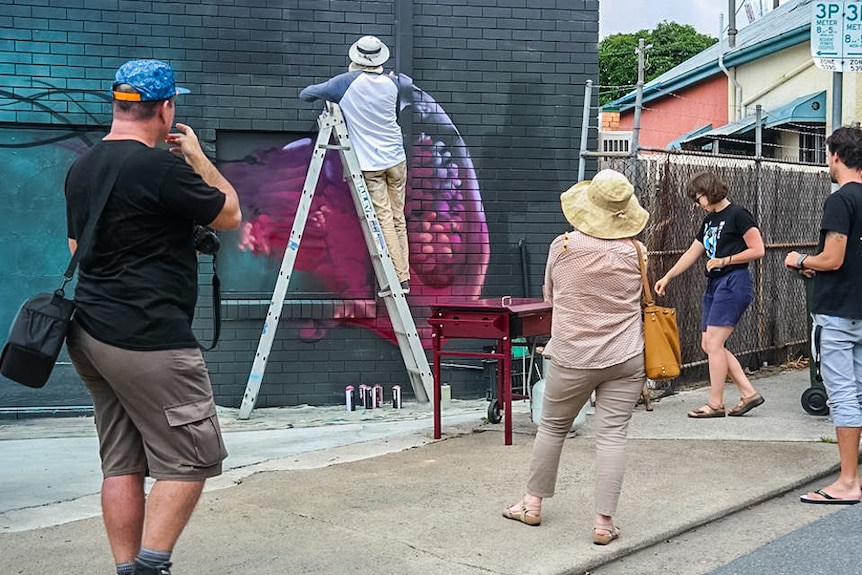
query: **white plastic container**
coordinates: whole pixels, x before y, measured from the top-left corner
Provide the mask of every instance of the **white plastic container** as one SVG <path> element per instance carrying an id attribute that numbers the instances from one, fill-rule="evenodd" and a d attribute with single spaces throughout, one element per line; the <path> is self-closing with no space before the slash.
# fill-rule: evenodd
<path id="1" fill-rule="evenodd" d="M 546 383 L 544 377 L 533 385 L 531 395 L 531 419 L 534 424 L 538 424 L 541 418 L 543 398 Z M 590 401 L 588 400 L 573 421 L 572 429 L 576 430 L 586 422 L 587 411 L 590 406 Z M 550 367 L 550 360 L 543 358 L 543 374 L 547 374 Z"/>

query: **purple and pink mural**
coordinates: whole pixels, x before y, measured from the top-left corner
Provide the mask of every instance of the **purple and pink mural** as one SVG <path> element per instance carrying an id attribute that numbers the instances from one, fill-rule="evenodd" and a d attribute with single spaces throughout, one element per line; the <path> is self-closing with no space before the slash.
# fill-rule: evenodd
<path id="1" fill-rule="evenodd" d="M 430 347 L 430 330 L 426 321 L 432 304 L 450 299 L 477 299 L 481 294 L 489 259 L 489 239 L 478 179 L 468 150 L 455 125 L 439 104 L 402 74 L 401 103 L 402 115 L 412 113 L 412 145 L 409 150 L 406 214 L 410 249 L 411 293 L 408 299 L 424 345 Z M 333 299 L 372 299 L 377 289 L 373 269 L 338 154 L 331 150 L 326 157 L 294 268 L 309 275 L 313 283 Z M 281 148 L 258 149 L 238 161 L 220 162 L 220 168 L 237 189 L 246 218 L 236 248 L 265 260 L 264 266 L 281 261 L 292 227 L 315 142 L 310 138 L 301 138 Z M 382 300 L 371 318 L 347 312 L 322 321 L 318 320 L 300 331 L 302 339 L 315 340 L 325 336 L 326 328 L 346 324 L 367 328 L 396 343 Z"/>
<path id="2" fill-rule="evenodd" d="M 401 75 L 401 117 L 412 117 L 406 209 L 410 247 L 411 293 L 408 299 L 424 345 L 430 348 L 430 329 L 426 321 L 433 303 L 478 298 L 483 290 L 490 252 L 488 231 L 479 183 L 469 151 L 452 120 L 432 97 Z M 301 319 L 300 338 L 312 342 L 326 336 L 326 330 L 343 324 L 369 329 L 395 344 L 395 339 L 383 302 L 376 297 L 377 287 L 371 262 L 337 152 L 328 152 L 296 262 L 299 290 L 316 298 L 345 301 L 326 320 Z M 220 160 L 219 167 L 238 190 L 246 219 L 240 234 L 227 234 L 231 240 L 220 255 L 225 297 L 270 297 L 290 233 L 312 153 L 313 139 L 307 136 L 280 147 L 260 147 L 236 160 Z M 32 241 L 19 241 L 16 245 L 53 246 L 48 257 L 27 257 L 31 262 L 46 261 L 31 273 L 43 282 L 58 276 L 67 255 L 62 197 L 63 178 L 68 165 L 97 141 L 108 120 L 91 115 L 95 127 L 88 130 L 76 127 L 25 130 L 20 127 L 4 131 L 0 149 L 7 158 L 8 180 L 15 190 L 8 220 L 26 225 L 20 232 Z M 32 292 L 32 278 L 15 278 L 15 272 L 0 287 L 6 295 Z M 51 212 L 52 234 L 37 233 L 25 222 L 42 217 Z M 15 202 L 30 202 L 43 196 L 52 208 L 32 213 Z M 8 324 L 20 297 L 13 297 L 0 311 L 0 319 Z M 61 91 L 48 90 L 36 96 L 48 98 Z M 33 164 L 54 166 L 56 170 L 34 169 Z M 20 101 L 11 93 L 1 93 L 9 101 Z M 96 94 L 96 99 L 108 103 L 106 94 Z M 178 118 L 182 118 L 182 101 L 178 102 Z M 36 173 L 42 181 L 34 187 Z M 256 281 L 248 282 L 247 277 L 256 275 Z"/>

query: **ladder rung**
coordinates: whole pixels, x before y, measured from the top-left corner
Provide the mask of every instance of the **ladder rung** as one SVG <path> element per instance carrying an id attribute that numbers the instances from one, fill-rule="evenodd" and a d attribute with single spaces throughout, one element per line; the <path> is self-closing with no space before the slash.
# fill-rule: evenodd
<path id="1" fill-rule="evenodd" d="M 291 232 L 289 248 L 285 253 L 276 286 L 247 385 L 240 411 L 240 419 L 247 419 L 256 401 L 279 321 L 283 304 L 313 197 L 316 190 L 327 150 L 339 150 L 345 177 L 351 192 L 370 255 L 378 285 L 396 286 L 398 278 L 386 248 L 376 216 L 371 208 L 372 204 L 355 152 L 351 145 L 344 120 L 336 103 L 327 103 L 326 110 L 318 119 L 319 131 L 297 214 Z M 410 376 L 416 397 L 426 401 L 430 400 L 433 378 L 409 306 L 403 293 L 396 295 L 391 291 L 383 297 L 407 371 Z M 332 143 L 333 135 L 339 143 Z"/>

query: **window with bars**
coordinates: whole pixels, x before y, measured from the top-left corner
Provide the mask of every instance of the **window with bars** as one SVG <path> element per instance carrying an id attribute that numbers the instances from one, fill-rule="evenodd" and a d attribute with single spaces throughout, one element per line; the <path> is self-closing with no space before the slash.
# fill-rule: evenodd
<path id="1" fill-rule="evenodd" d="M 799 161 L 807 163 L 822 164 L 826 164 L 825 145 L 825 141 L 826 137 L 825 132 L 825 126 L 812 126 L 812 128 L 799 132 Z"/>

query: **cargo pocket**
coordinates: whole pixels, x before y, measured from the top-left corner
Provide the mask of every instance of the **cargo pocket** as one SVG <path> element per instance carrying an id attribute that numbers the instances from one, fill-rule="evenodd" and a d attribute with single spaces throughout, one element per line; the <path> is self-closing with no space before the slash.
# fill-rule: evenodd
<path id="1" fill-rule="evenodd" d="M 222 440 L 217 420 L 214 402 L 210 399 L 205 399 L 174 406 L 166 407 L 164 411 L 169 424 L 177 434 L 175 448 L 182 464 L 194 467 L 210 467 L 217 464 L 225 458 L 227 453 Z"/>

